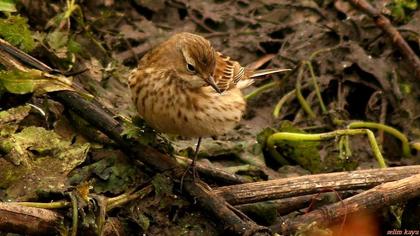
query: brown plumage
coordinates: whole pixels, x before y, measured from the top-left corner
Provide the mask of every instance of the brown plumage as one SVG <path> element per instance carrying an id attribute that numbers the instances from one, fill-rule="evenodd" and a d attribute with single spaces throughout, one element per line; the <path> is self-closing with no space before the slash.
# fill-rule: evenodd
<path id="1" fill-rule="evenodd" d="M 129 81 L 133 101 L 139 114 L 144 118 L 149 125 L 161 132 L 199 138 L 192 164 L 193 176 L 196 177 L 195 164 L 200 144 L 201 137 L 220 135 L 230 131 L 240 120 L 245 110 L 246 104 L 240 89 L 250 85 L 253 77 L 285 70 L 275 70 L 255 71 L 253 67 L 247 68 L 214 50 L 209 41 L 198 35 L 187 33 L 180 33 L 174 35 L 148 52 L 140 61 L 138 67 L 132 71 Z"/>
<path id="2" fill-rule="evenodd" d="M 147 53 L 141 60 L 138 67 L 132 71 L 129 80 L 133 100 L 140 115 L 145 119 L 147 123 L 158 131 L 190 137 L 198 137 L 220 135 L 229 131 L 239 122 L 244 111 L 246 104 L 240 89 L 252 83 L 251 77 L 258 72 L 245 67 L 214 50 L 209 41 L 198 35 L 187 33 L 180 33 L 174 35 Z M 283 70 L 271 70 L 263 74 L 269 74 Z"/>

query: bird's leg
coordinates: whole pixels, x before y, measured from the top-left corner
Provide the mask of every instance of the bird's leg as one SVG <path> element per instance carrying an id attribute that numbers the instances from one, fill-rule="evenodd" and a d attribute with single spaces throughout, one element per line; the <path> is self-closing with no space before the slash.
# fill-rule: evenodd
<path id="1" fill-rule="evenodd" d="M 194 181 L 197 176 L 198 178 L 198 175 L 196 169 L 196 159 L 197 159 L 202 138 L 200 137 L 198 140 L 196 147 L 196 148 L 193 159 L 191 165 Z"/>
<path id="2" fill-rule="evenodd" d="M 201 142 L 201 136 L 198 140 L 196 147 L 196 149 L 193 158 L 192 163 L 188 165 L 188 166 L 184 172 L 181 178 L 180 188 L 182 192 L 182 188 L 185 175 L 187 174 L 191 167 L 192 171 L 193 177 L 194 182 L 197 176 L 198 179 L 198 175 L 196 171 L 196 159 L 197 159 L 200 146 Z"/>

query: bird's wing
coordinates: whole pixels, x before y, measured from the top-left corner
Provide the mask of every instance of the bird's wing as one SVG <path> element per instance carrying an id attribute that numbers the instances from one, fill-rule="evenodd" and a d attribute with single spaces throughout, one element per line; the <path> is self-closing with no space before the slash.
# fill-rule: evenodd
<path id="1" fill-rule="evenodd" d="M 241 66 L 237 61 L 231 60 L 231 58 L 220 53 L 221 52 L 216 52 L 216 65 L 214 74 L 214 78 L 217 85 L 221 91 L 225 91 L 230 89 L 236 86 L 238 82 L 248 80 L 253 71 Z"/>
<path id="2" fill-rule="evenodd" d="M 260 66 L 273 58 L 274 57 L 270 54 L 262 58 L 256 62 L 246 67 L 242 67 L 237 61 L 231 60 L 231 58 L 220 53 L 221 52 L 216 52 L 216 66 L 214 76 L 216 84 L 222 92 L 230 89 L 234 87 L 237 87 L 241 89 L 250 86 L 254 82 L 253 78 L 265 75 L 282 72 L 288 71 L 291 69 L 267 69 L 257 70 Z"/>

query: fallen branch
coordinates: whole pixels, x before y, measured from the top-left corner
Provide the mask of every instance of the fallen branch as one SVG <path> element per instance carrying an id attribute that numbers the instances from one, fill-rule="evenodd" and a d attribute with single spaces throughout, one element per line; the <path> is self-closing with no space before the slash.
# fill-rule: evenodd
<path id="1" fill-rule="evenodd" d="M 420 174 L 416 174 L 416 175 L 396 181 L 382 184 L 364 192 L 336 203 L 318 209 L 300 216 L 292 218 L 284 218 L 282 222 L 272 227 L 272 230 L 287 235 L 297 230 L 301 227 L 316 223 L 317 227 L 324 227 L 341 221 L 346 218 L 347 215 L 363 210 L 376 210 L 387 206 L 406 201 L 406 200 L 420 196 Z"/>
<path id="2" fill-rule="evenodd" d="M 11 232 L 20 234 L 31 235 L 43 235 L 50 234 L 55 232 L 59 232 L 59 228 L 63 225 L 63 217 L 57 213 L 50 210 L 31 207 L 22 206 L 17 204 L 11 203 L 6 203 L 0 202 L 0 232 Z"/>
<path id="3" fill-rule="evenodd" d="M 323 205 L 327 204 L 334 203 L 340 200 L 354 195 L 361 191 L 342 191 L 340 192 L 328 192 L 292 197 L 281 199 L 268 201 L 272 207 L 274 207 L 278 216 L 286 215 L 294 211 L 301 210 L 305 210 L 303 209 L 310 207 L 314 203 L 318 206 L 320 202 Z M 251 209 L 262 202 L 252 203 L 247 204 L 235 205 L 236 208 L 246 213 Z"/>
<path id="4" fill-rule="evenodd" d="M 214 193 L 222 197 L 228 202 L 233 205 L 278 199 L 317 193 L 328 190 L 340 191 L 358 189 L 362 188 L 367 189 L 386 182 L 394 181 L 420 173 L 420 164 L 413 166 L 395 167 L 384 169 L 376 169 L 360 170 L 349 172 L 342 172 L 322 174 L 302 176 L 258 182 L 249 183 L 215 188 Z"/>
<path id="5" fill-rule="evenodd" d="M 230 173 L 218 168 L 202 164 L 198 161 L 196 164 L 197 171 L 206 178 L 215 180 L 219 183 L 230 184 L 237 184 L 253 182 L 244 177 L 233 173 Z M 185 157 L 180 156 L 176 156 L 176 159 L 182 162 L 184 162 L 188 164 L 192 163 L 192 160 Z"/>
<path id="6" fill-rule="evenodd" d="M 376 9 L 370 5 L 367 1 L 363 0 L 347 0 L 361 10 L 363 12 L 372 18 L 377 26 L 383 30 L 391 39 L 392 43 L 396 46 L 404 57 L 408 59 L 409 63 L 414 71 L 415 73 L 415 77 L 420 80 L 420 60 L 404 39 L 396 28 L 392 26 L 391 22 Z"/>

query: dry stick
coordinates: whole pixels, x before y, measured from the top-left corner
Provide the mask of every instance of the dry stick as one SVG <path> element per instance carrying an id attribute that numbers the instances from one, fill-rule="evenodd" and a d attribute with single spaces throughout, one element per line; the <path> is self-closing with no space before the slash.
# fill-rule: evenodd
<path id="1" fill-rule="evenodd" d="M 121 124 L 117 121 L 105 110 L 92 101 L 88 101 L 76 93 L 71 91 L 61 91 L 53 93 L 53 96 L 67 107 L 114 140 L 125 152 L 136 157 L 147 165 L 160 172 L 169 172 L 175 180 L 180 178 L 184 170 L 174 159 L 167 155 L 162 153 L 151 147 L 143 145 L 139 143 L 134 143 L 122 137 L 121 134 L 123 130 Z M 245 235 L 257 232 L 268 233 L 267 229 L 256 224 L 252 221 L 234 213 L 226 201 L 221 197 L 216 195 L 204 182 L 197 180 L 195 182 L 190 178 L 184 181 L 184 188 L 187 192 L 198 204 L 202 208 L 216 217 L 217 221 L 222 223 L 224 230 L 240 235 Z"/>
<path id="2" fill-rule="evenodd" d="M 359 194 L 336 203 L 329 205 L 292 219 L 285 218 L 281 223 L 272 227 L 273 231 L 280 232 L 287 235 L 297 230 L 301 227 L 316 222 L 319 227 L 327 226 L 331 224 L 338 223 L 342 220 L 349 214 L 355 213 L 362 210 L 376 210 L 387 206 L 406 201 L 406 200 L 420 196 L 420 173 L 406 178 L 392 182 L 385 183 Z"/>
<path id="3" fill-rule="evenodd" d="M 295 211 L 304 209 L 309 207 L 311 203 L 317 203 L 317 206 L 320 202 L 324 205 L 329 203 L 333 203 L 345 198 L 352 196 L 360 192 L 362 190 L 355 190 L 357 191 L 349 190 L 351 191 L 330 192 L 326 192 L 317 194 L 313 194 L 301 196 L 292 197 L 281 199 L 268 201 L 264 202 L 236 205 L 235 207 L 240 210 L 246 213 L 251 209 L 257 205 L 261 203 L 265 203 L 269 204 L 276 209 L 277 215 L 285 215 Z"/>
<path id="4" fill-rule="evenodd" d="M 20 234 L 31 235 L 35 234 L 40 235 L 50 234 L 54 232 L 58 232 L 59 228 L 63 225 L 63 217 L 57 213 L 50 210 L 31 207 L 21 206 L 16 204 L 10 203 L 4 203 L 0 202 L 0 232 L 12 232 Z"/>
<path id="5" fill-rule="evenodd" d="M 362 11 L 373 19 L 376 25 L 384 31 L 391 39 L 394 44 L 407 59 L 415 72 L 415 77 L 420 80 L 420 60 L 407 43 L 396 28 L 392 26 L 391 22 L 376 9 L 370 5 L 367 1 L 363 0 L 347 0 L 351 3 L 356 6 Z"/>
<path id="6" fill-rule="evenodd" d="M 310 201 L 317 197 L 317 194 L 310 194 L 312 195 L 307 195 L 282 199 L 262 202 L 236 205 L 235 206 L 237 209 L 247 214 L 251 211 L 257 206 L 258 208 L 259 204 L 263 204 L 261 203 L 269 204 L 273 208 L 275 208 L 278 215 L 285 215 L 291 212 L 304 208 L 308 207 Z"/>
<path id="7" fill-rule="evenodd" d="M 415 166 L 393 167 L 385 169 L 378 169 L 360 170 L 348 172 L 342 172 L 322 174 L 302 176 L 258 182 L 220 187 L 214 189 L 214 193 L 222 197 L 228 202 L 233 205 L 249 203 L 290 197 L 311 194 L 333 189 L 336 191 L 340 191 L 353 189 L 368 188 L 387 182 L 393 181 L 408 177 L 420 173 L 420 165 L 413 165 Z"/>
<path id="8" fill-rule="evenodd" d="M 222 169 L 217 168 L 215 167 L 202 164 L 198 161 L 196 164 L 197 171 L 205 177 L 211 179 L 213 179 L 219 182 L 221 182 L 225 184 L 235 184 L 246 183 L 253 182 L 250 180 L 245 178 L 245 177 L 232 173 L 227 172 Z M 190 164 L 192 163 L 192 160 L 182 156 L 175 156 L 176 158 L 177 159 L 183 162 Z"/>

